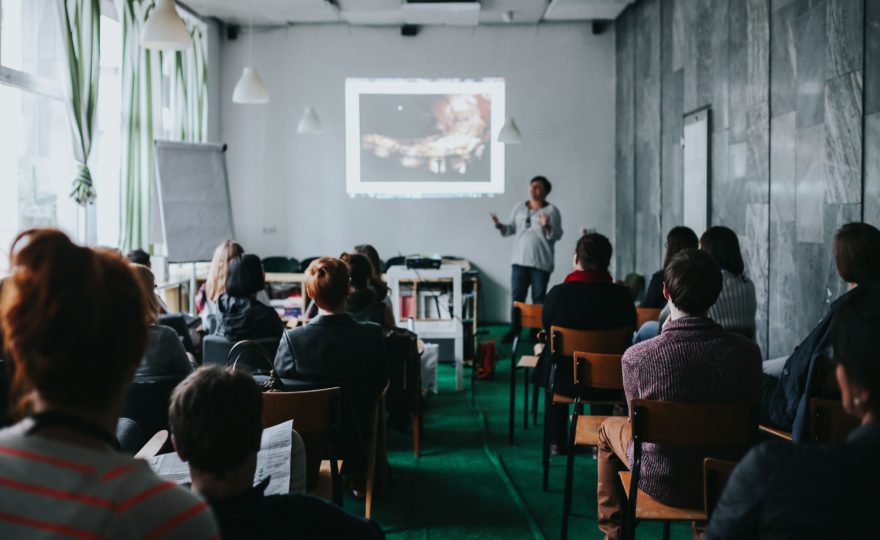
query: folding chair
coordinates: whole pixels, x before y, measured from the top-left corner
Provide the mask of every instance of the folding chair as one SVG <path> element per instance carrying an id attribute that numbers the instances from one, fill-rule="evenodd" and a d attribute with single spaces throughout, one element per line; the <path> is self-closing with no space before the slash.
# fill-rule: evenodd
<path id="1" fill-rule="evenodd" d="M 658 321 L 662 308 L 653 308 L 637 307 L 636 310 L 637 316 L 636 331 L 641 328 L 644 323 L 651 321 Z"/>
<path id="2" fill-rule="evenodd" d="M 387 441 L 384 418 L 385 414 L 385 400 L 390 386 L 387 382 L 376 402 L 373 413 L 372 424 L 372 431 L 369 442 L 366 484 L 365 517 L 370 520 L 372 513 L 373 500 L 377 469 L 382 469 L 382 474 L 386 473 L 387 454 L 385 450 L 387 446 Z M 377 467 L 379 458 L 382 459 L 381 467 Z M 380 443 L 382 452 L 378 452 Z"/>
<path id="3" fill-rule="evenodd" d="M 637 520 L 663 521 L 663 539 L 669 540 L 671 521 L 705 521 L 708 517 L 705 508 L 681 508 L 664 505 L 638 489 L 641 473 L 642 445 L 646 443 L 660 444 L 672 447 L 707 447 L 716 450 L 733 450 L 744 453 L 755 436 L 757 423 L 754 403 L 691 404 L 635 399 L 630 402 L 630 418 L 633 446 L 633 457 L 632 470 L 619 472 L 627 498 L 623 521 L 623 539 L 634 539 Z"/>
<path id="4" fill-rule="evenodd" d="M 524 398 L 523 403 L 523 429 L 528 429 L 529 403 L 529 371 L 537 366 L 538 355 L 524 355 L 517 364 L 517 357 L 522 331 L 515 336 L 512 344 L 509 407 L 509 425 L 508 434 L 509 444 L 514 445 L 516 377 L 516 371 L 522 369 L 524 374 L 523 381 Z M 513 321 L 513 328 L 521 328 L 542 330 L 542 304 L 529 304 L 522 302 L 514 302 L 514 317 L 518 320 Z M 532 408 L 535 421 L 537 414 L 537 388 L 535 388 Z"/>

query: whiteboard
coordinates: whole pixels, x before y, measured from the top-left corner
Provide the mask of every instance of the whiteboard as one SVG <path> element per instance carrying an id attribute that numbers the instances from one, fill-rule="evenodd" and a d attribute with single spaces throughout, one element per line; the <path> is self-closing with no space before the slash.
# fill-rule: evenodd
<path id="1" fill-rule="evenodd" d="M 708 161 L 709 149 L 709 109 L 703 109 L 684 116 L 683 173 L 683 224 L 693 230 L 699 235 L 708 228 L 709 220 L 709 165 Z"/>
<path id="2" fill-rule="evenodd" d="M 210 261 L 216 246 L 227 239 L 234 239 L 234 233 L 225 156 L 225 144 L 184 143 L 156 140 L 155 145 L 155 164 L 162 236 L 167 251 L 168 261 L 174 263 Z"/>

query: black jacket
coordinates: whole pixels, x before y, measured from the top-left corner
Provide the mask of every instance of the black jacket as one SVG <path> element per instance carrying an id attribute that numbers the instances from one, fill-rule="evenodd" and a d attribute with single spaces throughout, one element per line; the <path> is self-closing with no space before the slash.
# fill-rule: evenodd
<path id="1" fill-rule="evenodd" d="M 880 453 L 880 425 L 874 423 L 855 429 L 844 444 L 819 444 L 776 441 L 753 448 L 735 469 L 713 514 L 704 540 L 721 540 L 765 538 L 780 539 L 877 538 L 876 516 L 877 488 L 880 483 L 880 468 L 877 464 L 877 457 Z"/>
<path id="2" fill-rule="evenodd" d="M 372 322 L 377 324 L 383 326 L 385 322 L 385 304 L 378 301 L 376 292 L 372 289 L 369 288 L 351 292 L 346 301 L 346 310 L 356 320 L 362 322 Z"/>
<path id="3" fill-rule="evenodd" d="M 640 305 L 640 307 L 649 308 L 662 308 L 666 306 L 667 300 L 663 297 L 664 271 L 661 270 L 653 274 L 646 290 L 645 296 Z"/>
<path id="4" fill-rule="evenodd" d="M 369 422 L 375 401 L 387 382 L 386 349 L 383 330 L 377 324 L 356 322 L 348 313 L 334 316 L 320 315 L 306 325 L 287 331 L 282 338 L 274 362 L 275 371 L 280 377 L 318 384 L 324 386 L 340 386 L 342 390 L 342 423 L 340 427 L 341 452 L 346 461 L 344 466 L 348 472 L 360 472 L 366 464 L 366 447 Z"/>
<path id="5" fill-rule="evenodd" d="M 629 290 L 625 286 L 613 283 L 593 283 L 571 282 L 557 285 L 548 292 L 543 305 L 542 324 L 549 337 L 551 326 L 560 326 L 568 328 L 584 330 L 610 330 L 622 328 L 629 328 L 635 330 L 636 312 Z M 534 382 L 548 387 L 550 373 L 549 344 L 545 349 L 536 367 Z M 557 388 L 564 393 L 569 393 L 568 387 L 572 385 L 572 370 L 559 369 L 557 373 Z"/>
<path id="6" fill-rule="evenodd" d="M 234 297 L 223 293 L 218 299 L 218 307 L 221 316 L 219 325 L 215 333 L 233 341 L 274 337 L 280 337 L 284 330 L 284 325 L 275 310 L 255 299 L 247 297 Z"/>
<path id="7" fill-rule="evenodd" d="M 368 540 L 385 538 L 383 531 L 376 523 L 349 514 L 337 506 L 318 498 L 306 495 L 290 494 L 264 496 L 264 491 L 268 483 L 268 479 L 242 494 L 210 502 L 223 539 L 244 539 L 293 538 L 308 539 L 331 538 L 361 539 Z"/>

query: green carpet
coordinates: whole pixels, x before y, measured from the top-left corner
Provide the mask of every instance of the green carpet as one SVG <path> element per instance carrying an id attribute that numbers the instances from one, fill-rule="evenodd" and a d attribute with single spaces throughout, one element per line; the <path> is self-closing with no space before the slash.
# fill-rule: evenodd
<path id="1" fill-rule="evenodd" d="M 499 343 L 499 362 L 493 379 L 471 383 L 466 379 L 464 391 L 454 392 L 454 373 L 451 364 L 441 364 L 438 371 L 439 395 L 430 395 L 425 415 L 421 458 L 413 457 L 411 434 L 389 432 L 389 459 L 392 469 L 392 491 L 374 502 L 374 517 L 383 527 L 389 538 L 480 538 L 560 538 L 565 459 L 559 456 L 551 461 L 550 492 L 541 491 L 541 414 L 538 426 L 522 429 L 522 396 L 521 373 L 517 387 L 516 446 L 509 446 L 507 439 L 510 359 L 510 347 Z M 569 530 L 570 538 L 603 538 L 596 526 L 596 462 L 588 453 L 576 455 L 573 512 Z M 644 523 L 639 526 L 638 539 L 661 538 L 660 524 Z M 691 537 L 689 524 L 675 524 L 671 536 L 677 540 Z M 345 508 L 353 513 L 363 512 L 363 502 L 347 497 Z M 507 328 L 496 326 L 485 328 L 496 338 Z"/>

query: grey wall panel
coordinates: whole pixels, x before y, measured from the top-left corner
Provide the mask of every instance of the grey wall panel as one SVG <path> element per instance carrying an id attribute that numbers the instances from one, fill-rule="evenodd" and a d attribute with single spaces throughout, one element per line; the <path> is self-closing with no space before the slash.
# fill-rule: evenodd
<path id="1" fill-rule="evenodd" d="M 773 116 L 790 112 L 796 110 L 797 91 L 796 64 L 797 26 L 799 13 L 797 4 L 788 4 L 773 12 L 771 18 L 771 100 L 770 109 Z"/>
<path id="2" fill-rule="evenodd" d="M 767 348 L 768 328 L 768 317 L 767 308 L 768 302 L 769 266 L 768 262 L 769 208 L 769 203 L 751 203 L 746 206 L 746 227 L 740 235 L 741 248 L 746 262 L 746 273 L 755 284 L 757 301 L 756 322 L 756 341 L 766 355 Z"/>
<path id="3" fill-rule="evenodd" d="M 615 199 L 615 244 L 614 248 L 616 265 L 615 272 L 617 276 L 624 276 L 635 269 L 635 198 L 634 153 L 634 41 L 635 33 L 630 28 L 633 19 L 628 12 L 616 20 L 616 119 L 615 168 L 616 172 Z"/>
<path id="4" fill-rule="evenodd" d="M 864 33 L 865 43 L 864 60 L 865 82 L 865 114 L 872 114 L 880 111 L 880 2 L 873 0 L 866 0 L 865 9 L 865 18 Z"/>
<path id="5" fill-rule="evenodd" d="M 862 69 L 864 48 L 864 14 L 865 0 L 827 0 L 827 18 L 826 71 L 829 78 Z M 877 0 L 867 0 L 869 4 Z"/>
<path id="6" fill-rule="evenodd" d="M 824 125 L 820 124 L 810 127 L 798 129 L 796 145 L 796 214 L 797 238 L 798 242 L 819 243 L 824 242 L 824 222 L 825 180 L 823 164 Z"/>
<path id="7" fill-rule="evenodd" d="M 717 132 L 727 130 L 729 126 L 729 85 L 728 81 L 729 73 L 729 0 L 717 0 L 712 4 L 711 15 L 711 98 L 709 103 L 712 109 L 711 114 L 711 127 L 713 132 Z"/>
<path id="8" fill-rule="evenodd" d="M 796 112 L 792 112 L 772 118 L 771 126 L 771 172 L 770 221 L 768 293 L 768 335 L 773 337 L 768 340 L 767 357 L 772 358 L 788 354 L 802 337 L 793 332 L 798 311 L 797 306 L 798 297 L 794 294 L 795 268 L 795 252 L 796 239 L 795 216 L 796 154 L 795 150 L 796 132 Z"/>
<path id="9" fill-rule="evenodd" d="M 865 117 L 864 173 L 864 221 L 880 227 L 880 112 Z"/>
<path id="10" fill-rule="evenodd" d="M 825 30 L 826 12 L 826 6 L 821 2 L 806 10 L 798 19 L 798 25 L 796 67 L 798 91 L 797 98 L 798 124 L 799 128 L 820 124 L 824 119 L 825 58 L 826 40 Z"/>
<path id="11" fill-rule="evenodd" d="M 826 200 L 831 203 L 857 203 L 861 201 L 862 165 L 862 71 L 855 71 L 828 80 L 826 84 L 825 97 L 825 149 Z"/>
<path id="12" fill-rule="evenodd" d="M 731 143 L 743 141 L 746 137 L 747 125 L 747 82 L 745 75 L 748 70 L 748 46 L 747 42 L 748 24 L 747 0 L 734 0 L 729 3 L 728 63 L 730 76 L 728 80 L 729 88 L 728 102 L 729 116 L 729 139 Z"/>

